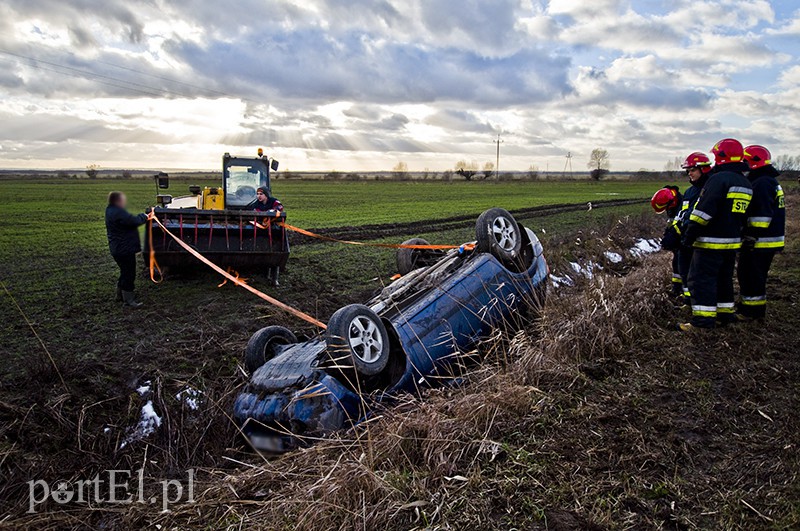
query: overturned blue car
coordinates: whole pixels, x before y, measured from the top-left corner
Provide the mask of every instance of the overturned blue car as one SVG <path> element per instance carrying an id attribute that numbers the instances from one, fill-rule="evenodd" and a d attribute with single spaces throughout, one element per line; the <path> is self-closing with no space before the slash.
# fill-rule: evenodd
<path id="1" fill-rule="evenodd" d="M 234 403 L 234 418 L 255 449 L 271 452 L 284 452 L 331 431 L 349 427 L 369 417 L 375 405 L 403 393 L 413 393 L 455 377 L 454 364 L 497 327 L 518 327 L 537 314 L 544 302 L 548 269 L 541 244 L 532 230 L 520 226 L 509 212 L 496 207 L 481 214 L 476 225 L 476 242 L 445 252 L 414 248 L 398 249 L 397 262 L 402 277 L 390 284 L 365 305 L 355 304 L 340 308 L 330 319 L 325 333 L 307 342 L 298 342 L 291 330 L 273 325 L 254 333 L 245 350 L 245 365 L 253 376 Z M 405 243 L 420 246 L 428 244 L 422 239 L 413 239 Z"/>

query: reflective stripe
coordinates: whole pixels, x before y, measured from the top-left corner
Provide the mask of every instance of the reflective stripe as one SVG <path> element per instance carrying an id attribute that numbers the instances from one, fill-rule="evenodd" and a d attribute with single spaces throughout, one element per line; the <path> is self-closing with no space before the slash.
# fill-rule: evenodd
<path id="1" fill-rule="evenodd" d="M 684 289 L 683 292 L 684 297 L 688 297 L 687 298 L 691 297 L 691 294 L 689 289 Z"/>
<path id="2" fill-rule="evenodd" d="M 729 199 L 736 199 L 750 201 L 752 198 L 752 194 L 738 193 L 728 193 L 726 197 Z"/>
<path id="3" fill-rule="evenodd" d="M 785 246 L 785 239 L 784 235 L 779 237 L 772 237 L 758 238 L 754 244 L 754 248 L 764 249 L 773 248 L 780 248 Z"/>
<path id="4" fill-rule="evenodd" d="M 694 316 L 701 317 L 716 317 L 717 313 L 716 308 L 713 310 L 693 310 L 692 312 Z"/>
<path id="5" fill-rule="evenodd" d="M 750 188 L 737 186 L 733 186 L 728 189 L 728 193 L 740 193 L 752 196 L 753 190 Z"/>
<path id="6" fill-rule="evenodd" d="M 712 216 L 702 211 L 696 209 L 692 211 L 690 217 L 690 221 L 693 221 L 701 225 L 707 225 L 710 220 L 711 220 Z"/>
<path id="7" fill-rule="evenodd" d="M 749 217 L 748 220 L 748 226 L 758 228 L 768 228 L 770 223 L 771 223 L 772 219 L 771 217 Z"/>
<path id="8" fill-rule="evenodd" d="M 682 209 L 680 210 L 688 210 L 689 206 L 689 201 L 683 201 L 682 205 Z"/>
<path id="9" fill-rule="evenodd" d="M 717 312 L 720 313 L 734 313 L 735 311 L 735 304 L 732 302 L 728 303 L 718 303 L 717 306 Z"/>
<path id="10" fill-rule="evenodd" d="M 678 275 L 673 275 L 672 280 L 673 283 L 682 283 L 682 278 Z"/>
<path id="11" fill-rule="evenodd" d="M 704 237 L 698 237 L 693 246 L 697 248 L 709 249 L 728 250 L 741 248 L 741 238 L 726 238 Z"/>
<path id="12" fill-rule="evenodd" d="M 741 303 L 745 306 L 761 306 L 766 305 L 766 296 L 757 296 L 755 297 L 742 297 Z"/>

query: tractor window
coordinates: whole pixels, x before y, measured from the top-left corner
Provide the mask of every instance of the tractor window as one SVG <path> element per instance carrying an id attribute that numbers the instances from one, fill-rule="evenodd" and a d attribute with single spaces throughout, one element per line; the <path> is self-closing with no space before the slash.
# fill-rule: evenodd
<path id="1" fill-rule="evenodd" d="M 256 192 L 257 188 L 267 181 L 267 177 L 260 168 L 251 166 L 230 166 L 228 169 L 228 175 L 226 185 L 226 204 L 231 207 L 246 207 L 256 201 Z"/>

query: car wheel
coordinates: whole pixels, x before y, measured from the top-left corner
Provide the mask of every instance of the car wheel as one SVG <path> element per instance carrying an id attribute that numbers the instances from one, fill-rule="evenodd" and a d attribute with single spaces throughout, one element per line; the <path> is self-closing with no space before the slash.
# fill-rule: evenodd
<path id="1" fill-rule="evenodd" d="M 504 262 L 512 261 L 516 259 L 522 247 L 522 234 L 519 226 L 513 216 L 506 210 L 499 208 L 492 208 L 481 214 L 476 224 L 477 248 L 478 252 L 490 253 L 498 259 Z"/>
<path id="2" fill-rule="evenodd" d="M 403 276 L 426 264 L 424 259 L 428 253 L 426 250 L 416 249 L 401 248 L 397 250 L 396 256 L 397 270 Z M 403 242 L 403 245 L 429 245 L 429 242 L 421 238 L 414 238 Z"/>
<path id="3" fill-rule="evenodd" d="M 296 337 L 289 329 L 279 326 L 270 326 L 258 330 L 248 341 L 245 351 L 245 365 L 247 369 L 251 374 L 275 356 L 278 352 L 278 347 L 294 344 L 298 341 Z"/>
<path id="4" fill-rule="evenodd" d="M 353 304 L 342 308 L 333 314 L 328 323 L 326 340 L 329 359 L 333 367 L 338 368 L 348 379 L 352 374 L 353 368 L 358 375 L 368 377 L 380 373 L 386 366 L 389 360 L 390 345 L 387 331 L 380 317 L 368 307 L 360 304 Z"/>

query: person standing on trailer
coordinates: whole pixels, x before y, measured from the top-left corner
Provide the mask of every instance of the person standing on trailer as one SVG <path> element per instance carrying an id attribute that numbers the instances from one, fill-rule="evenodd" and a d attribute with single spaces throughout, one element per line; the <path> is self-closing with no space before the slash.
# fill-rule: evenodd
<path id="1" fill-rule="evenodd" d="M 141 251 L 141 245 L 138 227 L 146 223 L 150 209 L 145 213 L 133 215 L 126 210 L 128 200 L 123 192 L 109 192 L 108 203 L 105 213 L 105 221 L 110 252 L 120 270 L 116 288 L 116 302 L 124 302 L 125 306 L 133 308 L 141 307 L 143 303 L 137 302 L 134 295 L 136 268 L 136 254 Z"/>
<path id="2" fill-rule="evenodd" d="M 257 192 L 256 201 L 254 206 L 254 210 L 260 212 L 268 212 L 273 211 L 277 213 L 284 213 L 284 207 L 280 201 L 270 195 L 268 188 L 262 187 L 258 187 Z M 288 242 L 286 241 L 284 229 L 278 225 L 270 223 L 269 226 L 270 234 L 273 242 L 280 242 L 282 246 L 287 246 Z M 268 270 L 268 277 L 274 287 L 279 286 L 279 267 L 270 267 Z"/>
<path id="3" fill-rule="evenodd" d="M 747 211 L 747 222 L 744 232 L 744 243 L 739 257 L 738 276 L 741 292 L 737 315 L 740 320 L 764 319 L 766 315 L 766 286 L 768 275 L 775 253 L 783 250 L 785 243 L 785 206 L 784 191 L 776 179 L 781 173 L 771 164 L 771 155 L 768 149 L 759 145 L 745 147 L 744 157 L 750 168 L 748 176 L 753 188 L 753 199 Z"/>
<path id="4" fill-rule="evenodd" d="M 702 152 L 694 152 L 687 157 L 682 165 L 688 176 L 690 185 L 683 195 L 683 200 L 680 213 L 678 217 L 677 232 L 682 236 L 687 229 L 691 214 L 699 198 L 701 192 L 711 172 L 712 166 L 710 158 Z M 689 271 L 694 249 L 681 243 L 679 257 L 679 271 L 681 278 L 684 304 L 691 305 L 691 293 L 688 282 Z"/>
<path id="5" fill-rule="evenodd" d="M 743 161 L 744 149 L 741 143 L 734 139 L 725 139 L 716 144 L 712 150 L 715 157 L 715 165 L 691 215 L 683 239 L 684 245 L 695 247 L 688 276 L 693 316 L 691 322 L 679 325 L 680 331 L 689 331 L 699 328 L 714 328 L 718 320 L 722 324 L 735 322 L 735 296 L 733 280 L 736 262 L 736 252 L 742 247 L 742 231 L 753 192 L 750 183 L 743 173 L 749 169 Z"/>

